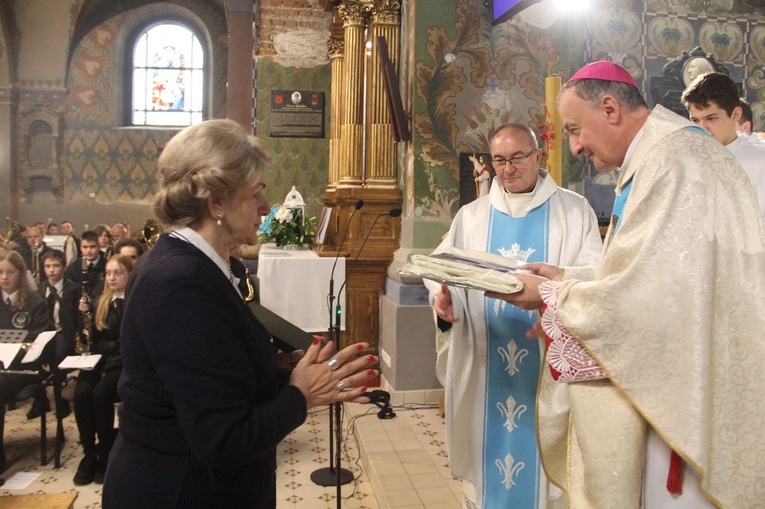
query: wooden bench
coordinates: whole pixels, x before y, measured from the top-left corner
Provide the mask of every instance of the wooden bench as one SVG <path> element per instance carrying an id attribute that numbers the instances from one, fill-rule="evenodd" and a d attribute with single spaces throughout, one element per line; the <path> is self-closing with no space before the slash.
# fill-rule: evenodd
<path id="1" fill-rule="evenodd" d="M 78 496 L 77 492 L 72 493 L 12 495 L 0 497 L 0 509 L 73 509 L 74 503 Z"/>

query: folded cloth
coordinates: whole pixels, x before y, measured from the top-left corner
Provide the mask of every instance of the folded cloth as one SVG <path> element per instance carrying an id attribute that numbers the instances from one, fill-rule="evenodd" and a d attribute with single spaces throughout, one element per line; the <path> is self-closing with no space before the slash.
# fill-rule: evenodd
<path id="1" fill-rule="evenodd" d="M 484 291 L 490 291 L 500 293 L 515 293 L 523 290 L 523 283 L 513 275 L 473 264 L 468 261 L 457 261 L 437 256 L 419 255 L 414 255 L 411 262 L 399 269 L 398 273 L 402 275 L 413 275 L 443 283 L 453 286 L 457 286 Z"/>

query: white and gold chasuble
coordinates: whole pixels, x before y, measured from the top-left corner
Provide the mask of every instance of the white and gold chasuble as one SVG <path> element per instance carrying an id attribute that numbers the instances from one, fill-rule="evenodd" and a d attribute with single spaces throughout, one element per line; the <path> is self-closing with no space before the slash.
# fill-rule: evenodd
<path id="1" fill-rule="evenodd" d="M 520 310 L 504 302 L 485 298 L 483 292 L 451 287 L 454 314 L 461 319 L 436 339 L 439 352 L 437 373 L 446 390 L 447 444 L 452 474 L 475 487 L 475 503 L 479 507 L 547 508 L 547 482 L 539 460 L 536 432 L 536 394 L 541 364 L 540 342 L 525 338 L 525 333 L 536 319 L 535 314 Z M 495 180 L 488 195 L 463 207 L 456 216 L 449 233 L 436 252 L 450 246 L 491 252 L 514 258 L 520 262 L 533 261 L 587 266 L 598 259 L 601 245 L 594 213 L 582 196 L 557 187 L 545 171 L 541 170 L 534 194 L 522 214 L 513 217 L 500 182 Z M 440 284 L 426 281 L 433 297 L 440 292 Z"/>
<path id="2" fill-rule="evenodd" d="M 571 508 L 630 508 L 663 509 L 668 506 L 641 500 L 646 431 L 649 426 L 701 477 L 700 489 L 710 504 L 727 508 L 765 507 L 765 345 L 765 233 L 754 192 L 746 175 L 727 149 L 707 136 L 687 128 L 690 122 L 659 106 L 652 111 L 617 188 L 632 184 L 616 236 L 609 231 L 602 261 L 595 271 L 567 268 L 555 305 L 554 320 L 577 340 L 609 379 L 559 384 L 544 376 L 538 403 L 541 442 L 544 463 L 551 480 L 567 489 Z"/>

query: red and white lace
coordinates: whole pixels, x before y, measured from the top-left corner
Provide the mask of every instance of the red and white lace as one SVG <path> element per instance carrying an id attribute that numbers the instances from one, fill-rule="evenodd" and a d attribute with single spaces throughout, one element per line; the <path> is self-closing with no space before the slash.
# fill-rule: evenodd
<path id="1" fill-rule="evenodd" d="M 562 383 L 586 381 L 606 378 L 606 374 L 581 345 L 566 329 L 557 317 L 557 304 L 558 296 L 562 283 L 557 281 L 546 281 L 539 286 L 540 295 L 543 301 L 541 324 L 544 331 L 547 347 L 547 359 L 553 379 Z"/>

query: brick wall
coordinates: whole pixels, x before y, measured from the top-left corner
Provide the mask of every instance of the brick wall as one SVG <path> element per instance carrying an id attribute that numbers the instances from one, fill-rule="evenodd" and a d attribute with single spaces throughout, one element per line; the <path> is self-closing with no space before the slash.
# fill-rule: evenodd
<path id="1" fill-rule="evenodd" d="M 304 30 L 326 30 L 331 20 L 331 13 L 325 11 L 318 0 L 260 0 L 258 26 L 258 56 L 272 56 L 277 54 L 274 45 L 274 39 L 276 35 Z"/>

